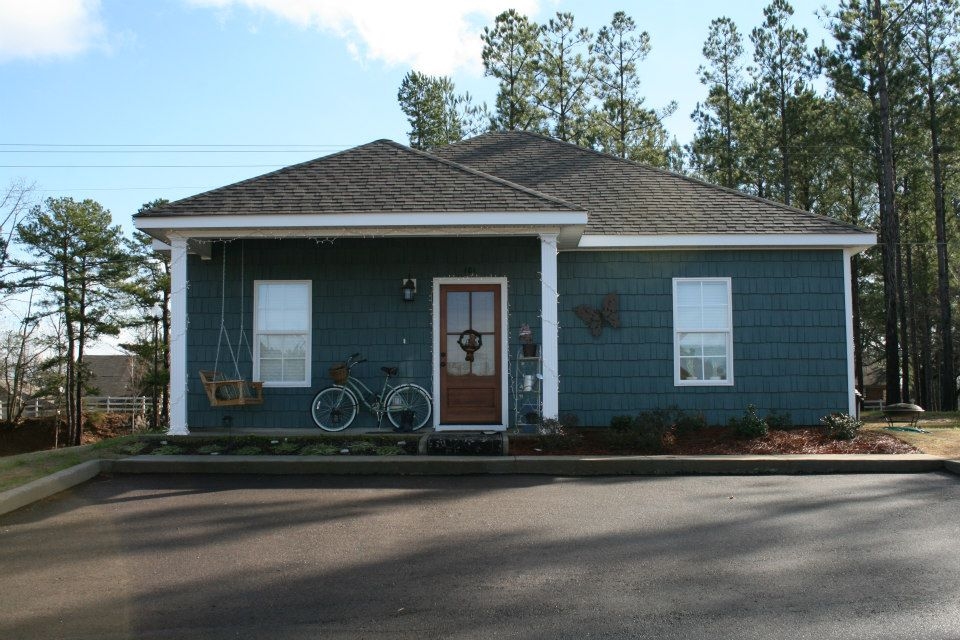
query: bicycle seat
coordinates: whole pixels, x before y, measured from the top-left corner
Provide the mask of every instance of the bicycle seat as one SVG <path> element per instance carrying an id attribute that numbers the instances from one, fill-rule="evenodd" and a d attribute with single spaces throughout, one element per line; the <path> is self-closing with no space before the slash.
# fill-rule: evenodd
<path id="1" fill-rule="evenodd" d="M 381 367 L 381 371 L 382 371 L 388 376 L 396 376 L 398 372 L 398 367 Z"/>

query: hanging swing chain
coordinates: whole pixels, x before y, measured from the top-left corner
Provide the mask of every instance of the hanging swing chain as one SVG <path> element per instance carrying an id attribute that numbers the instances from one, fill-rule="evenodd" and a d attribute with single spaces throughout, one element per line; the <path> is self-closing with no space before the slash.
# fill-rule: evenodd
<path id="1" fill-rule="evenodd" d="M 240 295 L 240 328 L 236 353 L 240 355 L 243 343 L 246 342 L 246 348 L 252 364 L 253 358 L 252 347 L 249 340 L 246 335 L 244 322 L 245 316 L 245 243 L 242 239 L 240 242 L 241 252 L 240 277 L 241 290 Z"/>
<path id="2" fill-rule="evenodd" d="M 221 349 L 221 344 L 226 333 L 225 323 L 226 281 L 227 242 L 223 241 L 223 250 L 221 276 L 221 315 L 220 330 L 218 338 L 214 369 L 219 371 L 219 360 Z M 234 366 L 236 378 L 241 380 L 237 356 L 232 346 L 229 335 L 226 335 L 226 343 Z M 241 310 L 241 324 L 243 315 Z"/>

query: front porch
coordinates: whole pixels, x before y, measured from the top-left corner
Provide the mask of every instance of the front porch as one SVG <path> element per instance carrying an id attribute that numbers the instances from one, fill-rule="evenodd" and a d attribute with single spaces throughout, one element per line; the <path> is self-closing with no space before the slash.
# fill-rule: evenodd
<path id="1" fill-rule="evenodd" d="M 511 426 L 513 410 L 510 378 L 521 324 L 531 325 L 543 358 L 542 415 L 555 418 L 558 412 L 557 264 L 556 233 L 510 237 L 294 238 L 238 238 L 197 241 L 181 237 L 171 238 L 173 297 L 171 434 L 189 433 L 188 427 L 209 430 L 264 429 L 275 435 L 289 429 L 318 433 L 311 420 L 310 404 L 315 393 L 331 384 L 327 368 L 357 351 L 368 361 L 355 368 L 352 374 L 378 393 L 383 385 L 382 365 L 399 367 L 392 384 L 408 382 L 422 386 L 433 399 L 433 415 L 425 429 L 503 430 Z M 463 414 L 444 416 L 447 400 L 440 376 L 451 361 L 464 359 L 465 354 L 445 340 L 441 348 L 439 286 L 462 288 L 475 283 L 502 291 L 497 330 L 485 336 L 487 352 L 477 352 L 496 367 L 496 415 L 494 419 L 463 420 Z M 280 296 L 279 312 L 265 304 L 264 283 L 300 284 L 309 299 L 303 335 L 274 345 L 262 324 L 294 303 Z M 233 351 L 242 379 L 264 379 L 263 405 L 211 407 L 196 372 L 217 368 L 234 375 Z M 353 426 L 357 433 L 377 432 L 376 418 L 362 407 Z M 302 379 L 268 381 L 279 365 Z M 401 287 L 408 279 L 417 282 L 414 300 L 405 302 Z M 221 319 L 231 346 L 221 335 Z M 385 418 L 382 433 L 392 432 Z M 266 354 L 275 345 L 280 354 Z M 286 335 L 298 335 L 294 325 Z"/>

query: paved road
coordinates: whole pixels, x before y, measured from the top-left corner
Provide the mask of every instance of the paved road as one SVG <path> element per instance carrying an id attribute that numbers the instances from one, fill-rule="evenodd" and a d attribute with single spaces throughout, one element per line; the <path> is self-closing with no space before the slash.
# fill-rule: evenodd
<path id="1" fill-rule="evenodd" d="M 686 638 L 960 638 L 960 479 L 944 473 L 908 476 L 870 476 L 553 479 L 538 477 L 389 478 L 121 476 L 98 480 L 0 519 L 0 638 L 143 638 Z"/>

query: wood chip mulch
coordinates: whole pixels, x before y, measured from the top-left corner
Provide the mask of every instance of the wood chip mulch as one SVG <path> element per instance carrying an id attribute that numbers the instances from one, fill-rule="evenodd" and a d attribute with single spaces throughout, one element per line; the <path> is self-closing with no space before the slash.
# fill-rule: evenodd
<path id="1" fill-rule="evenodd" d="M 636 449 L 612 448 L 601 429 L 581 429 L 576 431 L 568 446 L 547 448 L 537 437 L 510 437 L 510 455 L 648 455 L 657 453 L 667 455 L 727 455 L 840 454 L 895 454 L 918 453 L 917 449 L 887 434 L 863 431 L 853 440 L 846 441 L 834 440 L 826 436 L 820 428 L 814 427 L 795 428 L 787 430 L 772 430 L 764 438 L 748 439 L 739 438 L 729 429 L 722 427 L 710 427 L 677 437 L 669 436 L 665 450 L 658 452 Z"/>

